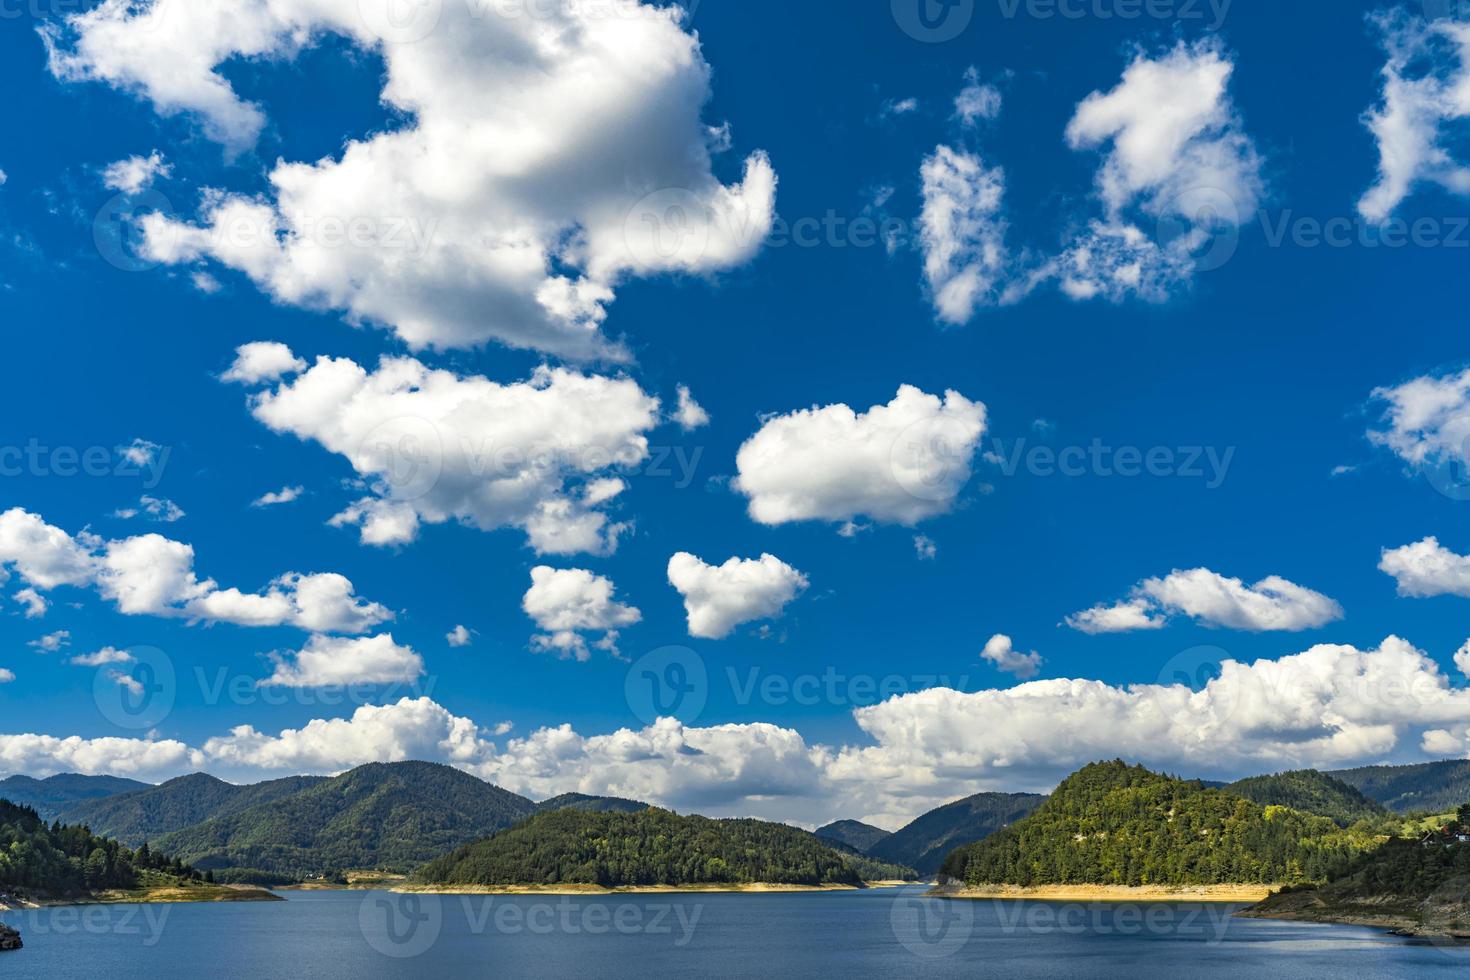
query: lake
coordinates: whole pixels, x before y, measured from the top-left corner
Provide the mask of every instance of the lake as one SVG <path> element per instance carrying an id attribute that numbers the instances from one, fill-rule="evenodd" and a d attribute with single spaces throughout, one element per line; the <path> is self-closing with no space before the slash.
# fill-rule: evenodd
<path id="1" fill-rule="evenodd" d="M 1372 929 L 1232 919 L 1232 906 L 1170 904 L 1115 906 L 1022 902 L 945 902 L 922 898 L 922 887 L 800 894 L 702 894 L 564 898 L 532 896 L 415 896 L 376 892 L 288 892 L 284 903 L 67 907 L 4 915 L 24 935 L 25 950 L 0 955 L 0 978 L 47 980 L 193 980 L 200 976 L 369 980 L 373 978 L 552 977 L 645 978 L 650 976 L 711 977 L 825 976 L 839 978 L 902 976 L 1040 978 L 1092 976 L 1147 980 L 1154 977 L 1381 978 L 1463 977 L 1470 964 L 1470 950 L 1403 941 Z"/>

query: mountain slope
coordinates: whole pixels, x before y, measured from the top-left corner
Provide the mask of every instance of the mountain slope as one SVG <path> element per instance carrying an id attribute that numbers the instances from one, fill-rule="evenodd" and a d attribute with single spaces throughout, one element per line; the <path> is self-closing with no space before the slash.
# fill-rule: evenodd
<path id="1" fill-rule="evenodd" d="M 199 773 L 174 779 L 160 785 L 118 796 L 80 803 L 63 809 L 62 817 L 67 823 L 85 824 L 95 832 L 133 846 L 214 818 L 225 816 L 299 792 L 324 781 L 321 777 L 293 777 L 245 786 L 232 785 L 207 774 Z"/>
<path id="2" fill-rule="evenodd" d="M 1057 884 L 1146 885 L 1201 885 L 1247 883 L 1283 883 L 1323 880 L 1344 868 L 1362 852 L 1377 845 L 1377 839 L 1343 830 L 1330 820 L 1281 807 L 1264 807 L 1232 793 L 1157 774 L 1119 762 L 1093 764 L 1072 775 L 1029 817 L 987 839 L 955 852 L 944 863 L 942 875 L 971 884 L 1053 885 Z"/>
<path id="3" fill-rule="evenodd" d="M 43 820 L 55 820 L 66 807 L 76 803 L 149 788 L 149 784 L 129 779 L 110 776 L 91 776 L 76 774 L 61 774 L 40 780 L 24 775 L 12 776 L 0 781 L 0 798 L 19 805 L 33 808 Z"/>
<path id="4" fill-rule="evenodd" d="M 868 853 L 873 846 L 891 835 L 889 831 L 853 820 L 840 820 L 819 828 L 815 833 L 817 837 L 842 844 L 864 854 Z"/>
<path id="5" fill-rule="evenodd" d="M 1440 813 L 1454 810 L 1470 800 L 1470 760 L 1447 761 L 1401 766 L 1375 766 L 1330 772 L 1326 774 L 1346 783 L 1396 813 L 1427 812 Z"/>
<path id="6" fill-rule="evenodd" d="M 536 805 L 536 812 L 547 812 L 568 808 L 589 811 L 604 811 L 637 812 L 647 809 L 650 805 L 637 801 L 613 797 L 599 797 L 576 793 L 567 793 L 544 801 Z"/>
<path id="7" fill-rule="evenodd" d="M 957 848 L 983 839 L 1031 813 L 1047 799 L 1043 795 L 1025 794 L 981 793 L 940 807 L 921 816 L 903 828 L 881 840 L 867 851 L 874 857 L 915 868 L 922 875 L 929 876 L 938 872 L 946 857 Z"/>
<path id="8" fill-rule="evenodd" d="M 1382 805 L 1368 798 L 1352 786 L 1326 774 L 1312 769 L 1247 778 L 1228 785 L 1225 790 L 1263 805 L 1285 806 L 1306 813 L 1327 817 L 1345 828 L 1362 819 L 1374 820 L 1387 816 L 1389 812 Z"/>
<path id="9" fill-rule="evenodd" d="M 364 766 L 276 800 L 160 837 L 154 845 L 204 869 L 243 868 L 314 877 L 333 870 L 366 869 L 406 872 L 447 851 L 524 820 L 535 812 L 534 803 L 451 767 L 429 763 L 409 762 Z"/>
<path id="10" fill-rule="evenodd" d="M 489 886 L 581 884 L 615 887 L 772 883 L 794 885 L 861 885 L 861 876 L 843 856 L 807 832 L 785 825 L 753 820 L 715 820 L 653 808 L 636 813 L 566 809 L 540 814 L 517 826 L 428 863 L 414 877 L 425 884 L 456 886 Z"/>

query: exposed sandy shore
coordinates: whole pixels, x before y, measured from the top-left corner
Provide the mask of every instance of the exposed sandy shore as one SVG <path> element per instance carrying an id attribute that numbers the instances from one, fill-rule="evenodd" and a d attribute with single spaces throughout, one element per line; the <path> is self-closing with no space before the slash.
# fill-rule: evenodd
<path id="1" fill-rule="evenodd" d="M 260 888 L 234 885 L 201 885 L 196 887 L 171 887 L 129 890 L 105 890 L 81 897 L 11 900 L 8 904 L 0 901 L 0 911 L 14 911 L 59 906 L 120 904 L 163 904 L 208 903 L 244 901 L 285 901 L 280 897 Z"/>
<path id="2" fill-rule="evenodd" d="M 531 895 L 586 896 L 632 894 L 741 893 L 796 893 L 858 890 L 855 886 L 841 885 L 810 886 L 764 883 L 737 885 L 636 886 L 610 889 L 594 885 L 545 885 L 473 886 L 401 885 L 393 887 L 391 891 L 447 895 Z"/>
<path id="3" fill-rule="evenodd" d="M 1347 901 L 1324 900 L 1318 891 L 1305 890 L 1299 892 L 1275 895 L 1260 905 L 1237 912 L 1240 917 L 1349 925 L 1386 929 L 1398 935 L 1431 938 L 1462 943 L 1470 941 L 1470 920 L 1462 907 L 1452 904 L 1419 904 L 1394 896 L 1366 896 Z"/>
<path id="4" fill-rule="evenodd" d="M 1010 884 L 972 887 L 942 886 L 934 888 L 929 894 L 939 897 L 981 900 L 1027 900 L 1060 902 L 1107 903 L 1185 902 L 1194 903 L 1255 903 L 1264 899 L 1273 891 L 1273 886 L 1251 885 L 1182 886 L 1174 887 L 1152 886 L 1141 887 L 1086 885 L 1019 887 Z"/>

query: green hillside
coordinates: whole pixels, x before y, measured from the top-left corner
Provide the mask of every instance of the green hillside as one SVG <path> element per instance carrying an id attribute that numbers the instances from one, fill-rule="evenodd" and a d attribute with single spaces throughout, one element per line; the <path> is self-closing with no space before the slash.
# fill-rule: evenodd
<path id="1" fill-rule="evenodd" d="M 37 779 L 23 775 L 15 775 L 0 781 L 0 799 L 35 809 L 43 820 L 55 820 L 69 806 L 83 801 L 102 798 L 149 788 L 149 784 L 130 779 L 111 776 L 92 776 L 76 774 L 60 774 L 44 779 Z"/>
<path id="2" fill-rule="evenodd" d="M 1462 804 L 1470 801 L 1470 759 L 1397 766 L 1373 766 L 1326 773 L 1344 782 L 1396 813 L 1438 813 L 1454 811 Z"/>
<path id="3" fill-rule="evenodd" d="M 1387 808 L 1365 796 L 1352 786 L 1324 773 L 1312 769 L 1247 778 L 1228 785 L 1225 790 L 1263 805 L 1285 806 L 1306 813 L 1327 817 L 1344 828 L 1362 820 L 1380 820 L 1389 816 Z"/>
<path id="4" fill-rule="evenodd" d="M 134 792 L 80 803 L 66 807 L 60 816 L 69 823 L 85 824 L 98 833 L 134 846 L 214 818 L 230 815 L 301 791 L 324 781 L 321 777 L 293 777 L 245 786 L 237 786 L 201 773 L 182 777 Z"/>
<path id="5" fill-rule="evenodd" d="M 858 821 L 850 820 L 842 820 L 828 824 L 815 831 L 816 836 L 825 840 L 845 845 L 861 853 L 867 853 L 879 842 L 890 836 L 890 832 Z"/>
<path id="6" fill-rule="evenodd" d="M 95 835 L 84 827 L 46 823 L 34 809 L 0 800 L 0 892 L 37 899 L 80 898 L 102 890 L 131 890 L 146 885 L 182 885 L 203 880 L 201 874 L 175 860 L 167 859 L 144 848 L 134 852 L 116 841 Z"/>
<path id="7" fill-rule="evenodd" d="M 576 793 L 567 793 L 544 801 L 536 805 L 536 812 L 546 812 L 569 808 L 590 811 L 605 811 L 638 812 L 648 808 L 648 804 L 637 801 L 613 797 L 599 797 Z"/>
<path id="8" fill-rule="evenodd" d="M 636 813 L 566 809 L 540 814 L 517 826 L 428 863 L 414 875 L 420 883 L 451 886 L 491 886 L 581 884 L 608 887 L 751 884 L 762 883 L 797 885 L 859 885 L 863 878 L 844 857 L 807 832 L 781 824 L 752 820 L 715 820 L 652 808 Z"/>
<path id="9" fill-rule="evenodd" d="M 942 867 L 943 876 L 972 884 L 1056 885 L 1060 884 L 1145 885 L 1199 885 L 1241 883 L 1282 883 L 1323 880 L 1347 867 L 1357 855 L 1379 843 L 1375 838 L 1341 829 L 1332 820 L 1277 806 L 1263 806 L 1229 792 L 1162 775 L 1118 762 L 1092 764 L 1069 777 L 1029 818 L 950 855 Z"/>
<path id="10" fill-rule="evenodd" d="M 947 856 L 957 848 L 983 839 L 1028 815 L 1044 802 L 1047 797 L 1031 794 L 981 793 L 943 806 L 924 814 L 903 828 L 880 841 L 867 850 L 872 856 L 912 867 L 925 876 L 936 875 Z"/>
<path id="11" fill-rule="evenodd" d="M 427 763 L 370 764 L 286 796 L 158 838 L 155 845 L 200 867 L 210 869 L 248 869 L 310 878 L 349 868 L 407 872 L 440 854 L 519 822 L 534 813 L 534 803 L 451 767 Z"/>

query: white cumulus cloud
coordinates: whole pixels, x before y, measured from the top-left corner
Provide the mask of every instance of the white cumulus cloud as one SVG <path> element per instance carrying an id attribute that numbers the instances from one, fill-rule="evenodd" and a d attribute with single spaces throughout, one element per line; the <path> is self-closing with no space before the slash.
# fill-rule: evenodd
<path id="1" fill-rule="evenodd" d="M 523 611 L 545 632 L 532 637 L 534 649 L 581 661 L 590 659 L 586 633 L 602 633 L 595 646 L 618 656 L 617 642 L 620 630 L 641 622 L 642 614 L 638 609 L 614 599 L 616 588 L 610 579 L 582 569 L 556 569 L 540 565 L 531 571 L 532 585 L 523 598 Z"/>
<path id="2" fill-rule="evenodd" d="M 385 358 L 373 372 L 348 359 L 322 358 L 293 380 L 256 394 L 251 401 L 253 415 L 270 429 L 315 442 L 348 460 L 373 492 L 339 515 L 335 523 L 360 526 L 365 544 L 403 544 L 414 540 L 421 523 L 438 524 L 455 521 L 486 531 L 518 527 L 542 554 L 611 553 L 625 527 L 612 521 L 580 492 L 611 470 L 637 465 L 648 457 L 647 433 L 658 424 L 660 403 L 631 380 L 582 374 L 568 369 L 541 368 L 527 381 L 507 384 L 430 368 L 412 357 Z"/>
<path id="3" fill-rule="evenodd" d="M 1170 615 L 1188 616 L 1205 626 L 1255 632 L 1304 630 L 1317 628 L 1344 617 L 1343 610 L 1335 600 L 1278 576 L 1270 576 L 1250 586 L 1237 578 L 1227 577 L 1203 568 L 1175 571 L 1164 577 L 1147 579 L 1136 586 L 1130 599 L 1112 606 L 1098 606 L 1068 618 L 1067 625 L 1086 633 L 1104 633 L 1161 628 Z"/>
<path id="4" fill-rule="evenodd" d="M 720 566 L 711 566 L 692 554 L 681 552 L 671 557 L 667 570 L 669 582 L 683 596 L 690 636 L 718 640 L 726 637 L 742 624 L 779 617 L 787 606 L 809 587 L 809 581 L 804 574 L 772 555 L 766 553 L 759 559 L 732 558 Z"/>
<path id="5" fill-rule="evenodd" d="M 756 522 L 772 525 L 811 520 L 848 524 L 862 516 L 878 522 L 909 525 L 950 512 L 969 477 L 987 423 L 986 407 L 950 390 L 941 398 L 904 384 L 891 402 L 859 413 L 843 403 L 772 416 L 738 451 L 736 489 L 749 499 L 749 513 Z"/>
<path id="6" fill-rule="evenodd" d="M 1407 597 L 1424 598 L 1445 595 L 1451 595 L 1470 598 L 1470 558 L 1453 552 L 1442 546 L 1436 537 L 1431 536 L 1419 542 L 1396 549 L 1384 549 L 1378 568 L 1396 580 L 1399 594 Z"/>
<path id="7" fill-rule="evenodd" d="M 424 663 L 421 656 L 410 647 L 396 643 L 391 633 L 368 637 L 334 637 L 313 635 L 301 650 L 291 654 L 277 656 L 275 672 L 260 686 L 296 688 L 316 688 L 372 684 L 411 684 L 424 673 Z"/>
<path id="8" fill-rule="evenodd" d="M 982 651 L 981 658 L 1000 671 L 1011 674 L 1023 681 L 1031 680 L 1039 674 L 1044 661 L 1040 654 L 1033 652 L 1027 654 L 1016 650 L 1011 637 L 998 633 L 988 641 Z"/>
<path id="9" fill-rule="evenodd" d="M 137 194 L 149 188 L 156 179 L 171 176 L 172 166 L 166 163 L 162 155 L 156 150 L 146 157 L 135 155 L 108 165 L 103 173 L 105 187 L 127 194 Z"/>
<path id="10" fill-rule="evenodd" d="M 340 312 L 353 322 L 386 325 L 413 348 L 474 346 L 490 340 L 576 358 L 626 356 L 600 329 L 618 286 L 630 276 L 706 272 L 741 264 L 757 251 L 773 223 L 776 174 L 763 152 L 748 156 L 739 182 L 724 184 L 715 176 L 713 154 L 725 148 L 728 130 L 701 119 L 711 92 L 711 70 L 680 8 L 625 1 L 543 5 L 533 16 L 517 5 L 470 3 L 418 4 L 406 28 L 396 0 L 243 0 L 225 5 L 159 0 L 145 6 L 111 0 L 47 29 L 52 74 L 66 81 L 100 81 L 145 99 L 162 115 L 187 114 L 234 156 L 249 150 L 269 124 L 265 108 L 242 97 L 226 75 L 227 65 L 285 63 L 334 36 L 383 59 L 382 101 L 405 121 L 396 126 L 348 141 L 340 153 L 315 161 L 278 161 L 259 197 L 211 191 L 195 223 L 151 213 L 143 222 L 149 255 L 168 264 L 214 260 L 240 270 L 280 303 Z"/>
<path id="11" fill-rule="evenodd" d="M 236 348 L 236 357 L 231 366 L 220 378 L 226 382 L 254 385 L 266 381 L 273 381 L 287 375 L 299 373 L 307 368 L 306 362 L 296 356 L 288 346 L 282 343 L 261 341 L 246 343 Z"/>

